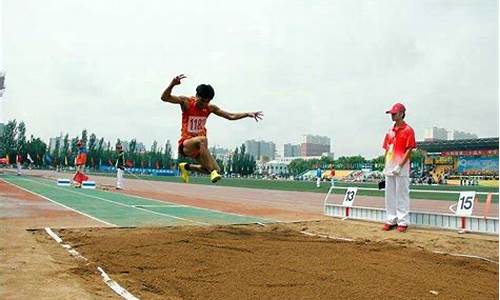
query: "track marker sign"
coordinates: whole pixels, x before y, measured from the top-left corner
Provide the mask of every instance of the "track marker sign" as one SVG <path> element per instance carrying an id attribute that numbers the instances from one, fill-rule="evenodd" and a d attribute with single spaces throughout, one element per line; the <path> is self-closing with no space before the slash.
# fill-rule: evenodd
<path id="1" fill-rule="evenodd" d="M 455 212 L 456 215 L 461 217 L 461 222 L 458 233 L 465 233 L 466 231 L 466 217 L 470 217 L 472 215 L 474 202 L 475 200 L 475 191 L 470 191 L 468 192 L 461 192 L 459 198 L 457 205 L 457 208 Z"/>
<path id="2" fill-rule="evenodd" d="M 459 198 L 455 214 L 458 216 L 464 216 L 462 217 L 470 216 L 472 215 L 474 202 L 475 198 L 475 191 L 471 191 L 467 192 L 461 192 Z"/>
<path id="3" fill-rule="evenodd" d="M 351 207 L 353 203 L 357 193 L 358 188 L 356 187 L 348 187 L 344 196 L 343 204 L 341 204 L 345 207 Z"/>
<path id="4" fill-rule="evenodd" d="M 345 220 L 348 218 L 349 218 L 350 208 L 352 205 L 356 196 L 358 188 L 356 187 L 348 187 L 344 196 L 343 204 L 342 204 L 345 208 L 345 217 L 342 219 Z"/>

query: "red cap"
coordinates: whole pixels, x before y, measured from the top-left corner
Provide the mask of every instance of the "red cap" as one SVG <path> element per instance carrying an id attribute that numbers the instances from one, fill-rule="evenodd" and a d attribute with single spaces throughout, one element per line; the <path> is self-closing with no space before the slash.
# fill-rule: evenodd
<path id="1" fill-rule="evenodd" d="M 391 108 L 390 110 L 386 111 L 386 113 L 395 114 L 395 113 L 404 112 L 406 111 L 406 109 L 404 105 L 400 103 L 395 103 Z"/>

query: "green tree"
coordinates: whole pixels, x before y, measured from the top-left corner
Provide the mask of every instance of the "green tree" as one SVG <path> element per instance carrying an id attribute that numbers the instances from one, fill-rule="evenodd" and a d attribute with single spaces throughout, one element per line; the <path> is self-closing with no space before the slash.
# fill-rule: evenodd
<path id="1" fill-rule="evenodd" d="M 71 139 L 71 145 L 70 143 L 71 151 L 71 155 L 72 156 L 68 157 L 68 164 L 72 166 L 74 166 L 74 161 L 76 156 L 78 152 L 78 148 L 77 145 L 76 145 L 79 139 L 78 135 L 77 137 Z"/>
<path id="2" fill-rule="evenodd" d="M 88 159 L 86 164 L 87 166 L 91 166 L 95 171 L 95 167 L 97 160 L 96 150 L 97 142 L 97 136 L 93 133 L 92 133 L 89 138 L 88 143 L 89 141 L 88 148 Z"/>
<path id="3" fill-rule="evenodd" d="M 136 139 L 132 139 L 129 144 L 129 152 L 132 154 L 136 152 L 136 146 L 137 144 Z"/>
<path id="4" fill-rule="evenodd" d="M 24 122 L 22 120 L 18 125 L 17 133 L 16 146 L 17 149 L 16 150 L 21 153 L 21 154 L 24 158 L 26 155 L 26 127 Z"/>
<path id="5" fill-rule="evenodd" d="M 173 168 L 174 162 L 172 155 L 172 147 L 170 143 L 170 140 L 167 140 L 165 146 L 165 151 L 164 155 L 165 163 L 165 167 L 170 169 Z"/>
<path id="6" fill-rule="evenodd" d="M 36 138 L 35 139 L 33 135 L 31 135 L 30 139 L 27 143 L 27 153 L 29 153 L 34 162 L 33 164 L 38 167 L 42 166 L 43 164 L 43 158 L 47 150 L 47 146 L 40 138 Z"/>
<path id="7" fill-rule="evenodd" d="M 367 160 L 363 157 L 359 155 L 355 156 L 353 156 L 347 157 L 343 156 L 338 158 L 335 162 L 335 166 L 339 169 L 353 170 L 354 169 L 361 169 L 363 165 L 363 164 L 367 163 Z"/>
<path id="8" fill-rule="evenodd" d="M 67 133 L 64 137 L 63 141 L 63 145 L 61 153 L 63 157 L 61 162 L 64 162 L 64 164 L 66 167 L 69 163 L 69 159 L 71 154 L 70 145 L 69 136 Z"/>
<path id="9" fill-rule="evenodd" d="M 381 155 L 375 158 L 371 161 L 373 165 L 373 169 L 376 170 L 380 171 L 383 170 L 385 163 L 385 155 Z"/>
<path id="10" fill-rule="evenodd" d="M 57 137 L 55 144 L 54 149 L 52 153 L 53 160 L 52 162 L 54 167 L 59 166 L 61 161 L 60 152 L 60 146 L 61 140 L 58 138 Z"/>
<path id="11" fill-rule="evenodd" d="M 103 153 L 104 149 L 103 148 L 104 142 L 104 138 L 101 138 L 98 143 L 98 144 L 96 152 L 96 163 L 100 164 L 98 165 L 100 166 L 102 165 Z"/>
<path id="12" fill-rule="evenodd" d="M 84 145 L 87 145 L 87 139 L 88 141 L 87 135 L 87 131 L 85 128 L 82 132 L 82 136 L 81 140 Z"/>
<path id="13" fill-rule="evenodd" d="M 15 162 L 16 148 L 17 125 L 17 121 L 15 119 L 8 122 L 5 126 L 2 134 L 0 137 L 0 153 L 2 157 L 8 156 L 10 162 Z"/>

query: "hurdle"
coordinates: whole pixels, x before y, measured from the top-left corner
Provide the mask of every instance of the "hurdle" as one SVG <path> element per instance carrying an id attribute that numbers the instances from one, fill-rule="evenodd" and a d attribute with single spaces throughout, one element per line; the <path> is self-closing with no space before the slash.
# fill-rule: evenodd
<path id="1" fill-rule="evenodd" d="M 81 185 L 82 189 L 95 189 L 96 187 L 96 183 L 93 181 L 83 181 Z"/>
<path id="2" fill-rule="evenodd" d="M 60 178 L 58 179 L 57 180 L 57 186 L 69 186 L 71 185 L 71 181 L 70 179 Z"/>

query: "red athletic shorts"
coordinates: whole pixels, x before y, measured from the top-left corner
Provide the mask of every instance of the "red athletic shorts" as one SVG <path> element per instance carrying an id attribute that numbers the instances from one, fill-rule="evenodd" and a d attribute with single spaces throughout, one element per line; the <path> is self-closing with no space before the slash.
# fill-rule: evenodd
<path id="1" fill-rule="evenodd" d="M 187 141 L 187 138 L 181 138 L 178 142 L 178 153 L 180 156 L 189 157 L 196 159 L 199 157 L 200 153 L 199 149 L 196 150 L 190 155 L 185 154 L 183 150 L 183 144 L 186 139 Z"/>

